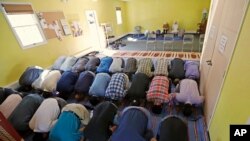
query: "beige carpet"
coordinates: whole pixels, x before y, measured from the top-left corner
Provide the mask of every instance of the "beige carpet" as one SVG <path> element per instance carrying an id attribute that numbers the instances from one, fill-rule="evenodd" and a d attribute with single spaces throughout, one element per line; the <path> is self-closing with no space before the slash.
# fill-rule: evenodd
<path id="1" fill-rule="evenodd" d="M 144 58 L 168 58 L 166 59 L 180 58 L 184 60 L 192 60 L 199 61 L 200 59 L 200 53 L 194 52 L 178 52 L 162 51 L 118 51 L 111 56 L 113 57 L 127 57 Z"/>

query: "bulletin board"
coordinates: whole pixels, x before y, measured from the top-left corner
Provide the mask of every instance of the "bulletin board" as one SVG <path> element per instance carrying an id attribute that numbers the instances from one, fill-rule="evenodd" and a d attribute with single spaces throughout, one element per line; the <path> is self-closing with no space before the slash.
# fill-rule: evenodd
<path id="1" fill-rule="evenodd" d="M 61 38 L 58 36 L 58 32 L 60 32 L 59 34 L 63 36 L 65 36 L 64 28 L 62 24 L 62 19 L 65 23 L 66 21 L 63 12 L 39 12 L 38 15 L 39 19 L 43 29 L 45 35 L 47 39 L 57 38 Z"/>

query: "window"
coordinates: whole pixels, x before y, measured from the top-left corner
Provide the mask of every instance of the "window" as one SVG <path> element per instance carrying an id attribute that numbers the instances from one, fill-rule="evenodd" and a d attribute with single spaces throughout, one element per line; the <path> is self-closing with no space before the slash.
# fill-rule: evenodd
<path id="1" fill-rule="evenodd" d="M 117 24 L 122 24 L 122 19 L 121 8 L 120 7 L 116 7 L 116 12 Z"/>
<path id="2" fill-rule="evenodd" d="M 44 35 L 41 27 L 38 20 L 37 16 L 34 12 L 31 5 L 29 4 L 25 4 L 1 3 L 1 8 L 13 32 L 21 47 L 24 49 L 30 48 L 36 46 L 47 43 L 46 39 Z"/>

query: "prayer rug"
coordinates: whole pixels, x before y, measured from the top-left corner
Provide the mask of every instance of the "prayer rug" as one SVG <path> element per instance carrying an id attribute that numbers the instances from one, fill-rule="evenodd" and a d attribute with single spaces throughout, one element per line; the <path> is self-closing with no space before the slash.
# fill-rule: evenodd
<path id="1" fill-rule="evenodd" d="M 143 58 L 168 58 L 166 59 L 180 58 L 184 60 L 190 60 L 199 61 L 200 59 L 201 54 L 196 52 L 180 52 L 162 51 L 118 51 L 111 56 L 113 57 L 126 57 Z"/>

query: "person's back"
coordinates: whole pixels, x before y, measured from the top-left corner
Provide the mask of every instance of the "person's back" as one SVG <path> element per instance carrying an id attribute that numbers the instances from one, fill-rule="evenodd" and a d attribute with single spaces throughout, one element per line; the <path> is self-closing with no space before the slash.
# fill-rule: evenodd
<path id="1" fill-rule="evenodd" d="M 96 106 L 96 107 L 93 112 L 93 116 L 88 124 L 84 130 L 84 134 L 85 138 L 91 141 L 105 141 L 111 136 L 112 132 L 110 129 L 113 123 L 113 121 L 117 111 L 117 107 L 113 103 L 106 101 L 107 102 L 103 102 Z"/>
<path id="2" fill-rule="evenodd" d="M 34 66 L 26 68 L 26 70 L 24 71 L 19 79 L 19 83 L 20 87 L 19 89 L 21 89 L 23 91 L 27 91 L 31 90 L 32 84 L 35 80 L 39 78 L 40 74 L 44 71 L 43 70 L 41 67 L 37 66 Z"/>
<path id="3" fill-rule="evenodd" d="M 125 64 L 125 66 L 123 70 L 124 73 L 135 73 L 137 68 L 136 69 L 137 61 L 135 58 L 128 58 Z"/>
<path id="4" fill-rule="evenodd" d="M 191 79 L 183 79 L 180 83 L 179 87 L 180 91 L 178 94 L 177 92 L 175 97 L 178 102 L 183 103 L 184 103 L 184 106 L 182 110 L 184 115 L 185 116 L 189 117 L 192 113 L 193 106 L 198 106 L 203 103 L 204 99 L 204 97 L 202 96 L 200 96 L 198 88 L 196 81 L 195 81 Z"/>
<path id="5" fill-rule="evenodd" d="M 32 84 L 32 88 L 39 90 L 42 90 L 42 83 L 43 83 L 45 78 L 51 70 L 45 69 L 40 75 Z"/>
<path id="6" fill-rule="evenodd" d="M 106 88 L 107 88 L 109 83 L 111 79 L 110 75 L 106 73 L 98 73 L 95 78 L 89 90 L 89 95 L 94 96 L 100 97 L 104 97 L 105 95 Z"/>
<path id="7" fill-rule="evenodd" d="M 53 70 L 49 72 L 45 77 L 41 85 L 41 88 L 45 91 L 49 92 L 53 92 L 56 91 L 57 83 L 61 77 L 61 74 L 59 70 Z"/>
<path id="8" fill-rule="evenodd" d="M 88 94 L 90 87 L 92 84 L 94 80 L 95 76 L 95 74 L 93 72 L 89 71 L 85 71 L 81 73 L 80 74 L 78 78 L 74 87 L 74 88 L 76 95 L 79 95 L 77 96 L 82 97 Z"/>
<path id="9" fill-rule="evenodd" d="M 110 82 L 107 88 L 105 93 L 105 97 L 113 100 L 120 100 L 124 98 L 126 94 L 127 93 L 125 93 L 128 87 L 129 80 L 127 75 L 124 73 L 115 73 L 117 74 L 113 74 L 111 78 Z"/>
<path id="10" fill-rule="evenodd" d="M 83 134 L 82 133 L 81 125 L 87 125 L 89 121 L 89 113 L 85 107 L 83 105 L 79 104 L 71 103 L 72 104 L 68 104 L 62 109 L 62 113 L 57 121 L 55 125 L 51 130 L 50 134 L 49 135 L 49 141 L 77 141 L 81 140 Z"/>
<path id="11" fill-rule="evenodd" d="M 121 72 L 124 66 L 124 60 L 121 58 L 113 58 L 113 61 L 109 68 L 109 72 L 113 73 L 120 72 Z"/>
<path id="12" fill-rule="evenodd" d="M 199 63 L 194 61 L 186 61 L 184 66 L 185 72 L 185 77 L 191 79 L 198 80 L 200 76 L 199 67 Z"/>
<path id="13" fill-rule="evenodd" d="M 44 98 L 37 94 L 30 94 L 26 96 L 22 99 L 22 100 L 17 106 L 11 114 L 8 119 L 13 126 L 18 132 L 23 133 L 29 130 L 29 122 L 33 115 L 36 111 L 42 102 Z"/>
<path id="14" fill-rule="evenodd" d="M 126 97 L 127 98 L 131 100 L 132 100 L 136 99 L 134 100 L 142 99 L 146 98 L 146 91 L 148 90 L 150 82 L 150 79 L 146 74 L 142 73 L 136 73 L 133 78 L 132 81 L 130 88 L 128 90 Z"/>
<path id="15" fill-rule="evenodd" d="M 179 102 L 186 103 L 190 103 L 188 104 L 194 105 L 192 104 L 198 105 L 202 103 L 204 99 L 203 96 L 200 96 L 198 88 L 197 82 L 191 79 L 183 79 L 180 83 L 180 92 L 176 94 L 176 100 Z"/>
<path id="16" fill-rule="evenodd" d="M 85 70 L 85 66 L 89 60 L 87 57 L 81 57 L 83 58 L 79 58 L 75 64 L 73 65 L 72 70 L 74 72 L 78 72 L 79 73 Z"/>
<path id="17" fill-rule="evenodd" d="M 0 106 L 0 111 L 2 112 L 6 119 L 7 119 L 14 110 L 19 103 L 21 102 L 22 98 L 19 94 L 12 94 L 8 96 Z"/>
<path id="18" fill-rule="evenodd" d="M 30 128 L 36 132 L 48 132 L 52 126 L 53 120 L 54 122 L 57 118 L 61 110 L 57 101 L 55 98 L 46 98 L 41 104 L 33 116 L 29 123 Z M 65 100 L 65 104 L 66 106 L 66 102 Z"/>
<path id="19" fill-rule="evenodd" d="M 112 57 L 104 57 L 103 59 L 102 57 L 100 64 L 97 68 L 96 72 L 99 73 L 109 73 L 109 69 L 111 64 L 112 64 L 113 60 Z"/>
<path id="20" fill-rule="evenodd" d="M 148 101 L 152 101 L 154 104 L 158 105 L 160 104 L 169 102 L 170 97 L 169 96 L 169 81 L 167 77 L 165 76 L 155 76 L 152 81 L 149 88 L 147 95 L 147 99 Z"/>
<path id="21" fill-rule="evenodd" d="M 181 119 L 177 117 L 172 116 L 164 119 L 163 120 L 160 124 L 160 126 L 158 134 L 158 141 L 188 141 L 188 128 L 186 123 Z"/>
<path id="22" fill-rule="evenodd" d="M 145 109 L 141 107 L 130 106 L 125 109 L 124 110 L 121 116 L 121 118 L 118 126 L 114 133 L 113 133 L 111 137 L 111 141 L 146 141 L 150 140 L 153 136 L 154 135 L 150 135 L 148 138 L 145 137 L 148 132 L 150 129 L 150 113 Z"/>
<path id="23" fill-rule="evenodd" d="M 153 64 L 152 59 L 148 58 L 142 58 L 144 59 L 140 59 L 138 64 L 138 68 L 136 72 L 137 73 L 143 73 L 150 77 L 152 76 L 152 71 L 151 70 L 153 66 Z"/>
<path id="24" fill-rule="evenodd" d="M 29 126 L 35 133 L 35 137 L 34 135 L 33 140 L 42 140 L 47 138 L 47 133 L 49 132 L 60 113 L 61 108 L 62 108 L 66 105 L 66 101 L 62 99 L 57 97 L 58 98 L 48 98 L 43 101 L 29 122 Z M 61 102 L 59 103 L 58 101 L 60 100 Z"/>
<path id="25" fill-rule="evenodd" d="M 77 59 L 77 58 L 73 56 L 69 56 L 65 58 L 65 60 L 60 67 L 60 70 L 65 71 L 70 71 L 75 63 L 76 63 Z"/>
<path id="26" fill-rule="evenodd" d="M 173 80 L 178 79 L 180 80 L 184 78 L 185 76 L 184 63 L 185 63 L 182 59 L 178 58 L 173 58 L 175 59 L 171 60 L 170 65 L 169 77 Z"/>
<path id="27" fill-rule="evenodd" d="M 100 63 L 100 59 L 99 58 L 94 56 L 90 56 L 89 59 L 89 60 L 85 66 L 85 70 L 86 70 L 90 71 L 95 72 L 97 67 Z"/>
<path id="28" fill-rule="evenodd" d="M 154 75 L 157 76 L 168 76 L 168 65 L 169 63 L 167 59 L 161 58 L 159 59 L 157 59 L 156 66 L 156 70 L 155 68 Z"/>
<path id="29" fill-rule="evenodd" d="M 57 85 L 56 89 L 59 93 L 59 96 L 65 99 L 66 99 L 72 94 L 74 90 L 74 86 L 78 78 L 78 73 L 69 71 L 66 71 L 65 73 L 64 71 L 61 77 L 57 83 Z"/>
<path id="30" fill-rule="evenodd" d="M 59 56 L 55 61 L 51 68 L 53 70 L 60 70 L 60 68 L 63 63 L 67 57 L 65 56 Z"/>

